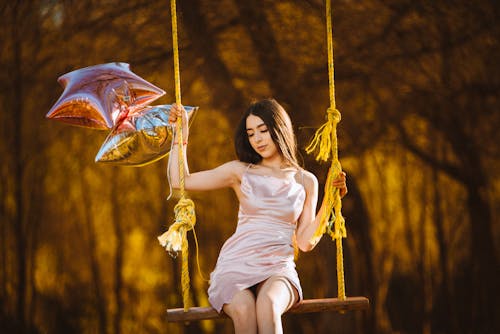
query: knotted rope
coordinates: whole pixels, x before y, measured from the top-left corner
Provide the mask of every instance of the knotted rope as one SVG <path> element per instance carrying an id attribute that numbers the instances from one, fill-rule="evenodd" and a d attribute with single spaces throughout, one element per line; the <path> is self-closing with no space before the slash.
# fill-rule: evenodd
<path id="1" fill-rule="evenodd" d="M 334 73 L 333 41 L 332 38 L 332 19 L 331 0 L 326 0 L 326 18 L 328 57 L 329 88 L 330 106 L 327 110 L 327 121 L 316 132 L 311 142 L 305 150 L 309 154 L 316 152 L 316 160 L 321 161 L 327 161 L 331 157 L 331 165 L 328 172 L 323 203 L 327 205 L 320 219 L 320 223 L 311 240 L 315 244 L 323 234 L 327 233 L 336 241 L 337 259 L 338 298 L 345 301 L 345 290 L 342 239 L 346 237 L 345 221 L 341 213 L 341 201 L 339 188 L 332 186 L 334 179 L 338 177 L 342 170 L 338 155 L 337 132 L 337 125 L 341 119 L 341 113 L 336 107 L 335 96 Z"/>
<path id="2" fill-rule="evenodd" d="M 178 152 L 180 191 L 181 198 L 174 208 L 175 217 L 175 221 L 165 233 L 158 237 L 160 244 L 167 249 L 170 254 L 174 254 L 181 250 L 182 254 L 182 267 L 181 280 L 183 300 L 184 311 L 188 310 L 190 303 L 190 290 L 189 292 L 190 283 L 188 261 L 188 249 L 187 232 L 193 230 L 196 222 L 194 203 L 191 199 L 186 198 L 185 189 L 184 152 L 183 147 L 182 124 L 182 117 L 178 117 L 176 125 L 176 138 L 178 145 Z M 180 73 L 179 68 L 179 59 L 177 31 L 176 0 L 171 0 L 172 31 L 173 45 L 174 73 L 176 104 L 181 105 Z"/>

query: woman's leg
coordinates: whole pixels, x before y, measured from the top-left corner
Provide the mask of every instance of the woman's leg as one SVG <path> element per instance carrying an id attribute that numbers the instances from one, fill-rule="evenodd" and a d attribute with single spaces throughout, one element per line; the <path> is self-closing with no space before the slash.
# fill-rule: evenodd
<path id="1" fill-rule="evenodd" d="M 256 311 L 258 329 L 260 334 L 276 334 L 283 333 L 281 318 L 282 314 L 286 312 L 289 308 L 295 304 L 299 299 L 297 291 L 287 278 L 278 276 L 273 276 L 268 279 L 259 285 L 257 292 Z"/>
<path id="2" fill-rule="evenodd" d="M 236 293 L 229 304 L 224 304 L 223 311 L 232 319 L 236 334 L 257 334 L 257 329 L 256 311 L 255 302 L 255 297 L 252 291 L 248 289 L 246 289 Z"/>

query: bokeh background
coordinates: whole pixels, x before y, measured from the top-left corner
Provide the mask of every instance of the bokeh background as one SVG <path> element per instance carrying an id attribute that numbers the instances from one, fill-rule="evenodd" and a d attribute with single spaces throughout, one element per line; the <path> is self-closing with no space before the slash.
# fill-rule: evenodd
<path id="1" fill-rule="evenodd" d="M 496 1 L 333 0 L 337 104 L 343 117 L 339 127 L 340 159 L 348 175 L 349 194 L 342 203 L 349 236 L 344 242 L 347 296 L 366 295 L 371 303 L 369 311 L 341 314 L 326 313 L 284 317 L 285 333 L 499 333 L 500 165 L 500 66 L 500 3 Z M 168 92 L 157 104 L 174 102 L 170 10 L 169 1 L 5 0 L 0 3 L 0 179 L 0 333 L 232 333 L 231 321 L 223 320 L 182 325 L 165 323 L 166 308 L 181 306 L 179 260 L 170 258 L 155 239 L 172 222 L 175 199 L 167 201 L 166 159 L 141 168 L 116 167 L 94 163 L 94 156 L 108 133 L 76 127 L 45 119 L 45 115 L 63 91 L 56 78 L 74 69 L 114 61 L 128 62 L 134 72 Z M 191 171 L 210 168 L 235 158 L 232 143 L 233 128 L 251 100 L 272 96 L 285 106 L 294 121 L 304 166 L 315 173 L 323 185 L 328 166 L 317 163 L 303 151 L 316 128 L 323 123 L 328 101 L 328 82 L 323 0 L 300 0 L 178 0 L 183 103 L 201 107 L 192 125 L 188 152 Z M 205 193 L 189 193 L 196 203 L 200 266 L 205 277 L 211 272 L 222 243 L 235 229 L 237 202 L 230 189 Z M 298 268 L 306 298 L 336 297 L 335 244 L 325 237 L 313 252 L 299 255 Z M 207 305 L 206 283 L 195 270 L 194 243 L 190 238 L 193 298 L 197 305 Z"/>

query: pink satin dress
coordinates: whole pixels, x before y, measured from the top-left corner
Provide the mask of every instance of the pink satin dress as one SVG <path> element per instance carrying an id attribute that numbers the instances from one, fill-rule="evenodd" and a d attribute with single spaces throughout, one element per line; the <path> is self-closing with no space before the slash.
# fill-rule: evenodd
<path id="1" fill-rule="evenodd" d="M 302 184 L 298 182 L 293 178 L 280 178 L 272 176 L 266 176 L 252 173 L 251 169 L 247 169 L 241 180 L 241 193 L 237 227 L 235 232 L 224 244 L 220 252 L 216 266 L 210 277 L 210 286 L 208 290 L 209 302 L 220 313 L 224 304 L 229 303 L 237 292 L 253 286 L 273 276 L 285 276 L 297 290 L 301 301 L 303 297 L 299 279 L 295 268 L 293 240 L 298 218 L 302 211 L 305 199 L 305 190 Z"/>

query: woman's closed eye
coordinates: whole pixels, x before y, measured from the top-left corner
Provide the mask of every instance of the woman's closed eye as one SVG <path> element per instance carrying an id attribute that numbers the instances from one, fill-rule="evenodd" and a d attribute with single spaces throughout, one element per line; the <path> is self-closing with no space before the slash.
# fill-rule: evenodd
<path id="1" fill-rule="evenodd" d="M 269 132 L 268 131 L 267 127 L 266 129 L 263 129 L 257 131 L 261 134 Z M 247 135 L 249 138 L 254 136 L 255 133 L 253 132 L 247 132 Z"/>

